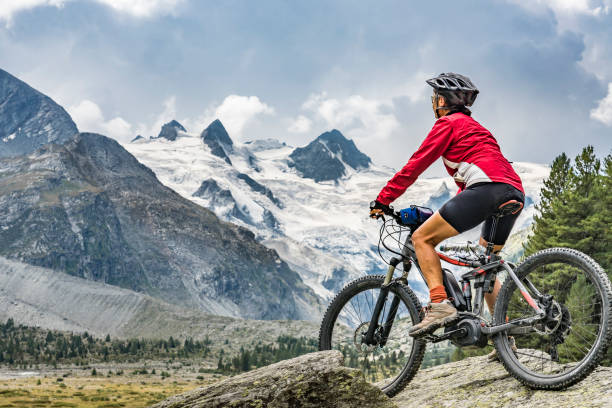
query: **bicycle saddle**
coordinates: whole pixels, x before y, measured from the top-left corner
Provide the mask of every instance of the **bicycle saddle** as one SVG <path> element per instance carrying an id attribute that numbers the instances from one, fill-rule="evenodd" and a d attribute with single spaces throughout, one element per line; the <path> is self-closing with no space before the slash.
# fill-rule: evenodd
<path id="1" fill-rule="evenodd" d="M 499 206 L 496 215 L 498 217 L 503 217 L 511 214 L 515 214 L 519 212 L 523 207 L 523 203 L 519 201 L 515 200 L 509 200 Z"/>

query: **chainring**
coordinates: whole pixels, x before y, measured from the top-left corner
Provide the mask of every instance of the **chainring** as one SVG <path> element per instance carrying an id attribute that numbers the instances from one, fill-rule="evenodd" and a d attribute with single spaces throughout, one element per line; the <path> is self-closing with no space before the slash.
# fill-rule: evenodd
<path id="1" fill-rule="evenodd" d="M 563 305 L 558 302 L 553 300 L 549 307 L 547 309 L 546 317 L 539 323 L 533 326 L 533 329 L 538 333 L 542 335 L 550 335 L 555 344 L 562 344 L 567 336 L 568 336 L 571 329 L 571 316 L 569 310 Z"/>

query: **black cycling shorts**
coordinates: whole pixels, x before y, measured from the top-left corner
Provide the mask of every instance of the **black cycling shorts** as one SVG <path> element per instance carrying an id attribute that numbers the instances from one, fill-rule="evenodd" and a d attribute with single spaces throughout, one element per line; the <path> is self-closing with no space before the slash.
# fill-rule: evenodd
<path id="1" fill-rule="evenodd" d="M 509 184 L 489 182 L 475 184 L 469 187 L 448 201 L 440 208 L 439 212 L 443 219 L 456 229 L 460 233 L 475 227 L 484 221 L 481 233 L 482 238 L 489 242 L 491 241 L 491 228 L 494 215 L 500 205 L 510 200 L 516 200 L 524 203 L 524 194 L 519 190 Z M 504 245 L 520 212 L 499 219 L 493 239 L 494 245 Z"/>

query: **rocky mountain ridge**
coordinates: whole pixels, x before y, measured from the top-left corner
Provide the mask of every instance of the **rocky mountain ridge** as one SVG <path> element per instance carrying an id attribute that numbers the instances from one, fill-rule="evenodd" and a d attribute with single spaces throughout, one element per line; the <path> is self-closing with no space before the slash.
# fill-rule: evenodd
<path id="1" fill-rule="evenodd" d="M 118 287 L 73 276 L 55 271 L 10 260 L 0 257 L 0 323 L 12 318 L 18 324 L 72 332 L 87 332 L 98 337 L 104 337 L 108 334 L 118 338 L 187 338 L 202 339 L 206 337 L 217 340 L 215 344 L 219 344 L 227 338 L 226 353 L 237 352 L 241 346 L 257 341 L 272 343 L 281 335 L 315 338 L 318 332 L 318 323 L 295 320 L 286 321 L 274 320 L 263 321 L 239 319 L 225 316 L 213 315 L 167 303 L 147 295 Z"/>
<path id="2" fill-rule="evenodd" d="M 31 153 L 44 144 L 51 143 L 62 143 L 70 139 L 78 133 L 77 127 L 67 112 L 52 100 L 2 69 L 0 71 L 0 158 L 16 156 Z"/>
<path id="3" fill-rule="evenodd" d="M 306 146 L 297 148 L 288 156 L 291 160 L 290 165 L 300 172 L 303 177 L 312 179 L 316 182 L 333 180 L 337 180 L 346 174 L 348 165 L 349 167 L 356 170 L 367 168 L 371 162 L 370 158 L 357 149 L 353 141 L 345 138 L 339 130 L 333 128 L 333 130 L 322 134 Z"/>
<path id="4" fill-rule="evenodd" d="M 47 145 L 29 156 L 0 160 L 0 210 L 5 216 L 0 221 L 0 241 L 6 243 L 0 250 L 0 255 L 31 264 L 47 267 L 88 279 L 107 283 L 152 295 L 176 304 L 222 315 L 269 319 L 279 318 L 316 319 L 321 307 L 317 297 L 275 252 L 257 243 L 250 231 L 221 221 L 211 212 L 185 199 L 160 183 L 153 172 L 139 162 L 115 141 L 100 135 L 83 133 L 63 145 Z"/>
<path id="5" fill-rule="evenodd" d="M 210 148 L 212 154 L 223 159 L 226 163 L 230 165 L 232 164 L 228 154 L 232 152 L 233 143 L 226 130 L 220 121 L 216 119 L 205 129 L 202 132 L 200 136 L 205 144 Z"/>
<path id="6" fill-rule="evenodd" d="M 161 130 L 157 138 L 164 138 L 168 140 L 173 141 L 178 137 L 178 132 L 186 132 L 186 130 L 177 120 L 172 120 L 162 126 Z M 131 141 L 139 140 L 137 138 Z"/>

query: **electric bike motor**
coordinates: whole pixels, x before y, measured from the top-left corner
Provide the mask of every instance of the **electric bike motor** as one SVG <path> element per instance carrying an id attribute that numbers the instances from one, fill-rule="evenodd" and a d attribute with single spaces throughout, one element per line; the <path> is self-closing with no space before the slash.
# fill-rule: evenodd
<path id="1" fill-rule="evenodd" d="M 481 348 L 487 346 L 488 338 L 481 330 L 480 320 L 469 316 L 464 318 L 454 325 L 445 328 L 445 333 L 457 330 L 463 329 L 462 331 L 451 336 L 450 340 L 452 344 L 459 347 L 472 346 L 480 347 Z"/>
<path id="2" fill-rule="evenodd" d="M 463 329 L 462 331 L 451 336 L 450 340 L 455 345 L 459 347 L 466 346 L 471 346 L 484 347 L 487 343 L 487 336 L 482 333 L 481 328 L 480 321 L 472 317 L 467 316 L 458 322 L 458 323 L 445 329 L 445 333 L 455 330 Z M 467 305 L 467 301 L 463 295 L 462 289 L 451 271 L 443 268 L 443 282 L 448 298 L 456 309 L 460 312 L 468 310 Z"/>

